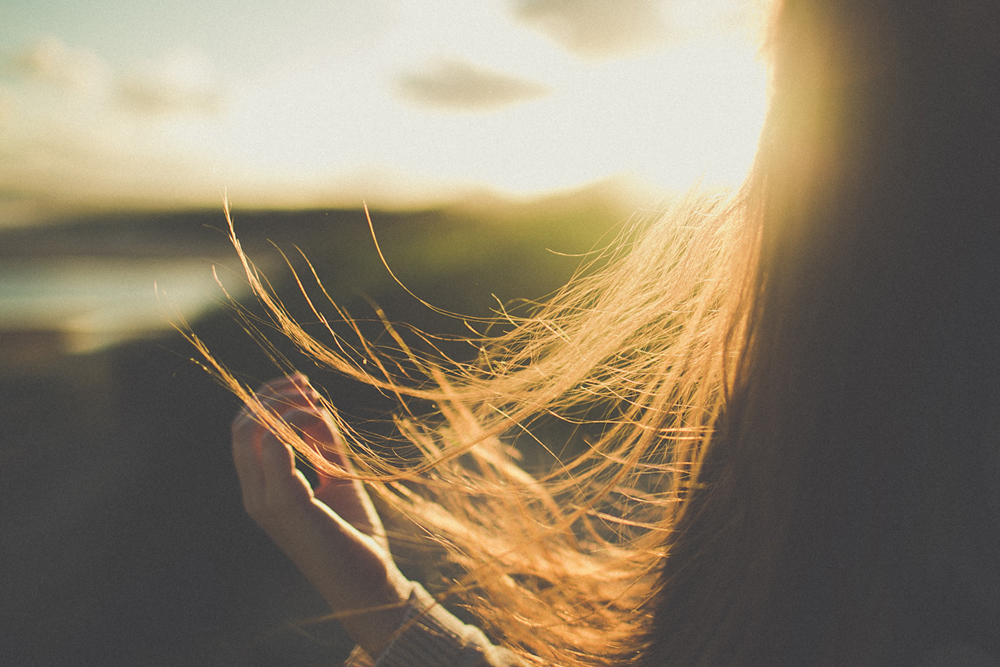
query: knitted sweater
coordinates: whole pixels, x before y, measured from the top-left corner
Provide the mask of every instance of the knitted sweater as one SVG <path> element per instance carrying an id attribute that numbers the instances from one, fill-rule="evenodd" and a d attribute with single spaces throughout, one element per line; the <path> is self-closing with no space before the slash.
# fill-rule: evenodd
<path id="1" fill-rule="evenodd" d="M 479 629 L 463 623 L 439 604 L 418 584 L 414 582 L 401 630 L 393 639 L 381 656 L 374 660 L 358 647 L 346 662 L 345 667 L 515 667 L 520 664 L 510 651 L 493 645 Z"/>
<path id="2" fill-rule="evenodd" d="M 414 582 L 402 628 L 382 654 L 375 660 L 357 647 L 343 667 L 517 667 L 521 664 L 510 651 L 493 645 L 479 629 L 463 623 L 439 604 L 418 584 Z M 944 647 L 928 655 L 916 667 L 1000 667 L 1000 661 L 972 646 L 960 643 Z"/>

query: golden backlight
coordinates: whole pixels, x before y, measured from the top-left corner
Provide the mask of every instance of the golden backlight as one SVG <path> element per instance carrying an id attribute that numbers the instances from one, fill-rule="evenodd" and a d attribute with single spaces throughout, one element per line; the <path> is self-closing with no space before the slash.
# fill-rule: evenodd
<path id="1" fill-rule="evenodd" d="M 293 10 L 282 14 L 290 43 L 267 44 L 261 35 L 250 39 L 220 38 L 218 45 L 196 47 L 185 44 L 187 24 L 156 26 L 168 48 L 155 58 L 135 55 L 134 62 L 112 63 L 107 53 L 53 35 L 21 46 L 0 94 L 0 147 L 8 158 L 0 167 L 0 189 L 16 194 L 18 210 L 29 210 L 28 200 L 59 202 L 66 206 L 159 207 L 217 206 L 224 189 L 242 207 L 300 207 L 427 204 L 486 188 L 517 196 L 541 195 L 622 176 L 663 195 L 702 185 L 737 185 L 750 165 L 765 111 L 767 87 L 754 24 L 763 0 L 493 1 L 427 0 L 421 3 L 388 2 L 355 9 L 352 21 L 304 20 Z"/>
<path id="2" fill-rule="evenodd" d="M 451 29 L 443 29 L 433 11 L 409 15 L 397 38 L 358 45 L 354 51 L 277 68 L 261 77 L 234 99 L 225 124 L 177 124 L 172 137 L 191 146 L 211 146 L 220 159 L 215 179 L 240 200 L 266 195 L 285 206 L 300 198 L 310 202 L 355 204 L 362 198 L 377 202 L 384 195 L 396 204 L 417 203 L 485 187 L 522 197 L 623 175 L 664 194 L 685 190 L 698 181 L 707 186 L 740 184 L 751 163 L 766 109 L 766 75 L 747 13 L 734 13 L 732 0 L 682 0 L 672 4 L 663 43 L 644 52 L 609 58 L 575 57 L 543 37 L 498 16 L 495 24 L 459 15 Z M 511 86 L 509 100 L 501 91 L 477 106 L 473 91 L 462 97 L 461 81 L 445 81 L 447 74 L 467 70 L 470 78 L 480 72 L 486 85 Z M 426 94 L 417 97 L 412 86 L 425 84 Z M 240 187 L 254 173 L 254 187 Z"/>

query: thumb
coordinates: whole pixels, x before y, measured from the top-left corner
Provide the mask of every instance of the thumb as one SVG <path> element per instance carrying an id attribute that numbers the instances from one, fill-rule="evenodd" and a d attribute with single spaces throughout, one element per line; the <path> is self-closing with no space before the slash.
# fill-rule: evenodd
<path id="1" fill-rule="evenodd" d="M 260 436 L 260 455 L 263 474 L 265 501 L 268 506 L 277 509 L 311 501 L 313 495 L 310 487 L 304 476 L 295 467 L 294 451 L 268 430 Z"/>
<path id="2" fill-rule="evenodd" d="M 363 483 L 358 480 L 335 477 L 317 469 L 318 483 L 311 495 L 323 503 L 359 531 L 371 537 L 384 549 L 389 549 L 384 527 Z M 354 468 L 347 454 L 344 443 L 331 417 L 320 411 L 296 409 L 285 414 L 283 419 L 300 433 L 308 445 L 312 446 L 330 463 L 348 473 L 354 473 Z"/>

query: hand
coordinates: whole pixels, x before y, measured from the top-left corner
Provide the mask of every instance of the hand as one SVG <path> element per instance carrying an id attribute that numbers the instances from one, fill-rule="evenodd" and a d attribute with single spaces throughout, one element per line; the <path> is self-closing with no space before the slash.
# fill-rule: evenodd
<path id="1" fill-rule="evenodd" d="M 246 511 L 313 584 L 337 614 L 348 633 L 370 656 L 378 656 L 401 624 L 411 585 L 397 568 L 389 552 L 384 528 L 361 481 L 333 478 L 319 472 L 320 481 L 315 491 L 294 464 L 294 452 L 254 417 L 251 408 L 245 405 L 232 424 L 233 454 Z M 291 426 L 332 463 L 348 471 L 354 471 L 345 455 L 342 440 L 331 414 L 321 407 L 318 394 L 301 373 L 268 382 L 255 395 L 262 405 Z"/>

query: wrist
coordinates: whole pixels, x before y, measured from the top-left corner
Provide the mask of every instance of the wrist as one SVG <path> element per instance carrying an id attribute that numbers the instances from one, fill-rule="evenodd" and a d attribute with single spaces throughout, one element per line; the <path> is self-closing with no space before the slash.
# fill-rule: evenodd
<path id="1" fill-rule="evenodd" d="M 385 590 L 372 597 L 371 604 L 367 609 L 346 610 L 340 618 L 341 624 L 354 641 L 359 646 L 370 656 L 377 657 L 383 653 L 406 620 L 408 606 L 413 584 L 399 574 L 400 581 L 387 581 Z"/>

